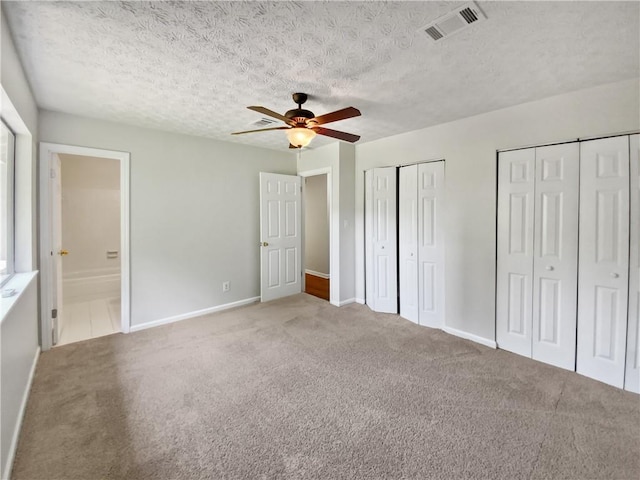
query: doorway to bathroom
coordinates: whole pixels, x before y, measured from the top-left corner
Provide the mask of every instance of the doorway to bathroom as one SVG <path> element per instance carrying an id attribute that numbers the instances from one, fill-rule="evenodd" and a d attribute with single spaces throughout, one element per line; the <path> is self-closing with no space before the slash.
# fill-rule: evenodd
<path id="1" fill-rule="evenodd" d="M 120 226 L 120 162 L 114 159 L 65 154 L 59 154 L 60 172 L 61 270 L 62 308 L 58 310 L 58 346 L 114 333 L 121 331 Z"/>
<path id="2" fill-rule="evenodd" d="M 42 143 L 41 148 L 41 251 L 43 304 L 42 309 L 42 344 L 44 350 L 56 345 L 63 345 L 119 332 L 127 332 L 129 324 L 129 268 L 128 253 L 129 153 Z"/>

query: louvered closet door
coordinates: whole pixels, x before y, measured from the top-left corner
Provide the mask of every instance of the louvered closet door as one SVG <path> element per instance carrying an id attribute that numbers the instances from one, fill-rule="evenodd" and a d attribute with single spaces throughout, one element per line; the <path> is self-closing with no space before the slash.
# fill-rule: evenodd
<path id="1" fill-rule="evenodd" d="M 418 271 L 419 293 L 419 324 L 433 328 L 442 328 L 444 324 L 444 230 L 442 224 L 443 212 L 445 161 L 422 163 L 417 166 L 418 226 L 418 252 L 419 264 Z"/>
<path id="2" fill-rule="evenodd" d="M 399 264 L 400 284 L 400 316 L 419 324 L 418 247 L 418 164 L 399 168 Z"/>
<path id="3" fill-rule="evenodd" d="M 640 394 L 640 257 L 640 135 L 632 135 L 630 139 L 630 243 L 629 294 L 629 302 L 627 348 L 626 370 L 625 377 L 625 389 Z"/>
<path id="4" fill-rule="evenodd" d="M 578 142 L 535 148 L 535 177 L 533 292 L 533 317 L 532 358 L 566 369 L 575 370 L 576 317 L 577 293 L 579 147 L 579 146 Z"/>
<path id="5" fill-rule="evenodd" d="M 367 304 L 375 311 L 387 313 L 397 313 L 398 309 L 397 286 L 397 223 L 396 208 L 397 204 L 396 193 L 396 167 L 391 167 L 373 169 L 372 174 L 368 177 L 371 183 L 366 185 L 370 191 L 364 194 L 369 203 L 364 207 L 371 210 L 367 215 L 371 229 L 367 232 L 372 236 L 369 243 L 371 254 L 365 268 L 371 273 L 366 277 L 370 285 L 367 289 Z"/>
<path id="6" fill-rule="evenodd" d="M 532 300 L 534 224 L 534 184 L 535 148 L 500 153 L 498 169 L 498 206 L 497 271 L 496 339 L 499 348 L 530 357 L 532 352 Z"/>
<path id="7" fill-rule="evenodd" d="M 577 371 L 582 374 L 621 388 L 624 383 L 627 327 L 629 246 L 629 136 L 581 142 L 580 200 L 580 228 L 578 322 Z"/>

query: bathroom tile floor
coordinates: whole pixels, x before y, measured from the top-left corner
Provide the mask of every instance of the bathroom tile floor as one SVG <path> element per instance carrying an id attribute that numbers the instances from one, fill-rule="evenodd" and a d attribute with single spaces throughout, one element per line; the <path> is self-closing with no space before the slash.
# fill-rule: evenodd
<path id="1" fill-rule="evenodd" d="M 120 297 L 116 298 L 96 299 L 65 304 L 62 313 L 62 329 L 59 341 L 58 346 L 98 337 L 115 333 L 121 331 Z"/>

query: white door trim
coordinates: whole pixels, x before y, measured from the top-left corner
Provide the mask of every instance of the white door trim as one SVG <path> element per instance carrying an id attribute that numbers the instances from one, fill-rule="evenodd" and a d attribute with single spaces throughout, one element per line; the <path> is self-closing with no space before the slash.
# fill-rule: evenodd
<path id="1" fill-rule="evenodd" d="M 326 174 L 327 178 L 327 193 L 329 220 L 329 236 L 330 240 L 329 245 L 330 273 L 330 303 L 336 306 L 340 306 L 340 293 L 339 246 L 338 228 L 334 228 L 334 221 L 338 217 L 333 215 L 332 182 L 332 166 L 299 172 L 298 175 L 303 178 Z M 304 231 L 305 220 L 304 215 L 305 210 L 304 206 L 305 200 L 305 182 L 302 182 L 303 188 L 303 202 L 302 215 L 303 239 L 302 243 L 303 247 L 303 271 L 305 271 L 304 258 L 304 246 L 305 244 Z"/>
<path id="2" fill-rule="evenodd" d="M 40 216 L 40 258 L 41 280 L 40 298 L 41 302 L 41 347 L 44 352 L 52 347 L 52 339 L 50 334 L 52 327 L 51 311 L 53 303 L 51 298 L 52 246 L 51 230 L 50 225 L 51 220 L 48 207 L 52 201 L 50 185 L 50 161 L 53 154 L 67 154 L 114 159 L 120 161 L 120 176 L 121 210 L 120 214 L 121 230 L 121 328 L 123 333 L 128 333 L 130 329 L 130 221 L 129 217 L 130 207 L 130 153 L 124 152 L 41 142 L 39 156 L 40 184 L 40 200 L 39 204 Z"/>

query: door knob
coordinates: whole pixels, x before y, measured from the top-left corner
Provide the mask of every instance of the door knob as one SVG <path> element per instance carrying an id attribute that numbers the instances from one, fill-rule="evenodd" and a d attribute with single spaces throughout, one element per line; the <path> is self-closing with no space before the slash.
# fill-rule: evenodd
<path id="1" fill-rule="evenodd" d="M 57 253 L 59 253 L 59 255 L 64 256 L 69 254 L 70 253 L 66 250 L 61 250 Z"/>
<path id="2" fill-rule="evenodd" d="M 612 278 L 619 278 L 619 274 L 614 272 L 612 272 L 611 275 Z"/>
<path id="3" fill-rule="evenodd" d="M 268 242 L 262 242 L 258 245 L 266 247 L 267 246 L 269 245 Z"/>
<path id="4" fill-rule="evenodd" d="M 555 270 L 554 269 L 554 267 L 552 266 L 548 266 L 547 265 L 546 270 L 551 271 Z"/>

